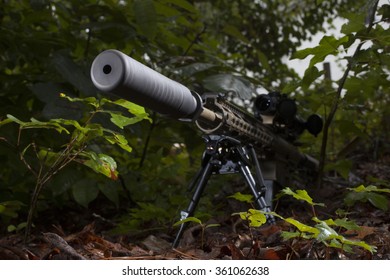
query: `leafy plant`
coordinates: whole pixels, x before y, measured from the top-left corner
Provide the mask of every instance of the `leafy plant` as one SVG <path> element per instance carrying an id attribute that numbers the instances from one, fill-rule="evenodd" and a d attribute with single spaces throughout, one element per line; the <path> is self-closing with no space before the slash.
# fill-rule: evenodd
<path id="1" fill-rule="evenodd" d="M 18 217 L 18 212 L 21 208 L 23 205 L 23 203 L 19 201 L 2 201 L 4 202 L 0 202 L 0 217 L 7 220 Z"/>
<path id="2" fill-rule="evenodd" d="M 384 211 L 388 211 L 389 199 L 385 194 L 390 194 L 390 189 L 386 188 L 379 188 L 375 186 L 371 185 L 366 187 L 363 185 L 353 188 L 347 188 L 351 191 L 345 197 L 344 201 L 347 206 L 353 206 L 357 202 L 367 202 L 367 201 L 375 207 Z"/>
<path id="3" fill-rule="evenodd" d="M 351 140 L 358 138 L 365 139 L 372 137 L 379 137 L 373 128 L 378 126 L 383 119 L 386 105 L 376 104 L 370 107 L 370 103 L 381 98 L 386 98 L 385 89 L 389 88 L 388 71 L 390 66 L 386 47 L 389 43 L 389 37 L 385 35 L 385 23 L 388 19 L 388 4 L 379 5 L 379 0 L 368 1 L 359 11 L 340 13 L 347 20 L 340 30 L 341 36 L 331 36 L 325 35 L 321 40 L 318 46 L 297 51 L 292 55 L 291 59 L 303 59 L 311 56 L 309 65 L 302 80 L 287 84 L 283 91 L 287 92 L 291 90 L 300 88 L 303 92 L 302 96 L 311 103 L 311 107 L 319 111 L 325 118 L 320 155 L 319 180 L 318 184 L 321 185 L 324 170 L 336 170 L 344 177 L 348 176 L 352 164 L 342 153 L 345 143 L 336 139 Z M 330 76 L 324 81 L 319 79 L 324 76 L 324 71 L 319 71 L 318 64 L 324 62 L 328 55 L 337 57 L 346 64 L 345 71 L 339 80 L 332 81 Z M 329 146 L 333 149 L 329 152 Z"/>
<path id="4" fill-rule="evenodd" d="M 359 227 L 352 221 L 347 220 L 346 218 L 333 220 L 334 219 L 320 220 L 315 214 L 314 209 L 312 221 L 316 224 L 312 225 L 305 224 L 294 218 L 286 218 L 275 212 L 265 212 L 261 210 L 253 209 L 249 209 L 248 211 L 233 214 L 240 216 L 242 220 L 248 221 L 250 227 L 259 227 L 265 224 L 267 219 L 268 214 L 283 220 L 296 228 L 297 231 L 282 232 L 282 237 L 286 240 L 294 238 L 301 238 L 322 243 L 328 247 L 334 247 L 352 253 L 353 251 L 351 246 L 357 246 L 365 249 L 372 253 L 376 251 L 375 246 L 369 245 L 363 241 L 350 240 L 345 237 L 334 229 L 335 226 L 339 231 L 342 228 L 349 230 L 359 230 Z M 281 191 L 281 194 L 277 196 L 279 198 L 284 195 L 289 195 L 298 200 L 304 201 L 314 208 L 315 205 L 326 206 L 321 203 L 315 203 L 305 190 L 292 191 L 290 188 L 286 188 Z M 238 196 L 239 199 L 242 196 Z"/>
<path id="5" fill-rule="evenodd" d="M 28 237 L 32 224 L 33 217 L 38 199 L 41 192 L 45 185 L 61 170 L 74 161 L 90 168 L 96 172 L 104 175 L 111 179 L 116 180 L 118 176 L 117 166 L 115 160 L 111 157 L 103 153 L 98 153 L 94 151 L 91 144 L 95 141 L 102 139 L 111 144 L 116 145 L 127 152 L 131 152 L 131 148 L 128 143 L 124 135 L 119 132 L 103 127 L 102 125 L 93 121 L 95 115 L 101 113 L 109 115 L 111 122 L 121 129 L 125 126 L 130 125 L 145 119 L 151 120 L 142 107 L 129 102 L 125 100 L 119 100 L 113 101 L 106 99 L 97 100 L 95 97 L 81 98 L 70 98 L 61 92 L 61 97 L 65 98 L 71 102 L 81 102 L 92 108 L 92 109 L 81 124 L 79 121 L 66 119 L 52 119 L 48 121 L 39 121 L 33 118 L 29 122 L 22 121 L 11 115 L 7 115 L 7 119 L 3 120 L 0 124 L 0 126 L 6 124 L 13 122 L 19 125 L 19 133 L 16 145 L 12 145 L 6 138 L 2 139 L 12 146 L 18 153 L 21 160 L 32 174 L 36 181 L 31 200 L 27 222 L 25 240 Z M 69 135 L 68 141 L 60 147 L 47 147 L 41 146 L 35 139 L 23 147 L 22 140 L 22 132 L 29 129 L 43 129 L 54 130 L 58 133 L 64 133 Z M 127 117 L 120 112 L 106 109 L 106 105 L 115 105 L 125 109 L 134 116 L 132 117 Z M 82 199 L 77 200 L 86 206 Z M 29 150 L 32 150 L 32 155 L 28 154 Z"/>
<path id="6" fill-rule="evenodd" d="M 175 223 L 174 226 L 178 226 L 183 224 L 186 223 L 192 222 L 199 225 L 201 228 L 201 248 L 204 248 L 204 238 L 205 230 L 212 227 L 217 227 L 221 225 L 219 224 L 205 224 L 199 219 L 195 217 L 188 217 Z"/>

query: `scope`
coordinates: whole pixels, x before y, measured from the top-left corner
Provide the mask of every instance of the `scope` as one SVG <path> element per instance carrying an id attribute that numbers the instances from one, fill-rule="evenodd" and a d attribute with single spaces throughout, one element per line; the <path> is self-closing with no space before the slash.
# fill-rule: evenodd
<path id="1" fill-rule="evenodd" d="M 280 132 L 287 132 L 289 138 L 297 138 L 306 129 L 311 135 L 317 136 L 322 131 L 323 121 L 319 115 L 315 114 L 310 115 L 306 121 L 297 116 L 297 106 L 295 100 L 287 97 L 287 95 L 276 92 L 271 92 L 267 94 L 262 94 L 257 97 L 254 102 L 254 107 L 255 117 L 261 120 L 271 117 L 273 126 L 280 129 Z"/>

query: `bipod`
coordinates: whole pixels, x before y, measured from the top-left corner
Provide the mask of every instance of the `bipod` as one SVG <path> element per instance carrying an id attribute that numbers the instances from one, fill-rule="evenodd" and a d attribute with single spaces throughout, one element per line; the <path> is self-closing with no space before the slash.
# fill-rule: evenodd
<path id="1" fill-rule="evenodd" d="M 258 208 L 266 212 L 270 212 L 270 201 L 272 198 L 272 182 L 265 182 L 262 173 L 255 150 L 252 145 L 244 145 L 238 140 L 229 136 L 211 135 L 204 136 L 206 144 L 206 148 L 203 154 L 202 162 L 202 166 L 195 176 L 189 187 L 190 190 L 195 189 L 186 211 L 181 211 L 180 220 L 183 220 L 193 215 L 196 208 L 207 183 L 211 175 L 216 174 L 222 174 L 241 173 L 250 188 L 254 198 L 254 202 Z M 173 248 L 177 247 L 184 231 L 187 223 L 182 223 L 173 243 Z M 271 215 L 267 215 L 267 219 L 268 223 L 274 223 L 274 217 Z M 251 166 L 255 171 L 255 177 L 251 171 Z"/>

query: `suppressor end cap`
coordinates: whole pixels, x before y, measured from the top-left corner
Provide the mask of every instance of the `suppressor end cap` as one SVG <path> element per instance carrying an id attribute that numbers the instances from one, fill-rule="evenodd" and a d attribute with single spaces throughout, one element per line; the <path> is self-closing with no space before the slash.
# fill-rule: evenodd
<path id="1" fill-rule="evenodd" d="M 91 69 L 91 78 L 95 86 L 100 90 L 104 92 L 109 92 L 116 88 L 123 81 L 125 74 L 126 67 L 125 62 L 120 52 L 115 50 L 106 50 L 98 55 L 93 62 Z"/>

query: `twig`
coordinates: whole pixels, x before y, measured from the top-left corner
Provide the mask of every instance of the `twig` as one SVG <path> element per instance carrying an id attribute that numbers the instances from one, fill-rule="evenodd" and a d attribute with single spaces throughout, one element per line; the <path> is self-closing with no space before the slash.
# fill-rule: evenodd
<path id="1" fill-rule="evenodd" d="M 205 25 L 201 31 L 197 34 L 196 35 L 194 39 L 192 40 L 190 44 L 184 52 L 183 56 L 186 56 L 194 45 L 194 44 L 200 40 L 201 36 L 205 33 L 207 29 L 207 25 Z"/>
<path id="2" fill-rule="evenodd" d="M 173 251 L 181 255 L 194 260 L 198 260 L 200 259 L 195 257 L 195 256 L 187 254 L 178 250 L 174 248 L 172 248 Z"/>
<path id="3" fill-rule="evenodd" d="M 147 155 L 147 152 L 149 145 L 150 140 L 155 127 L 156 127 L 156 114 L 157 113 L 153 112 L 152 117 L 152 122 L 149 128 L 149 130 L 142 153 L 138 168 L 142 168 Z"/>
<path id="4" fill-rule="evenodd" d="M 77 252 L 74 248 L 69 245 L 63 238 L 58 235 L 54 233 L 43 233 L 43 235 L 46 241 L 47 241 L 55 247 L 59 249 L 67 254 L 72 257 L 76 259 L 82 260 L 86 260 L 86 258 L 78 253 Z"/>

